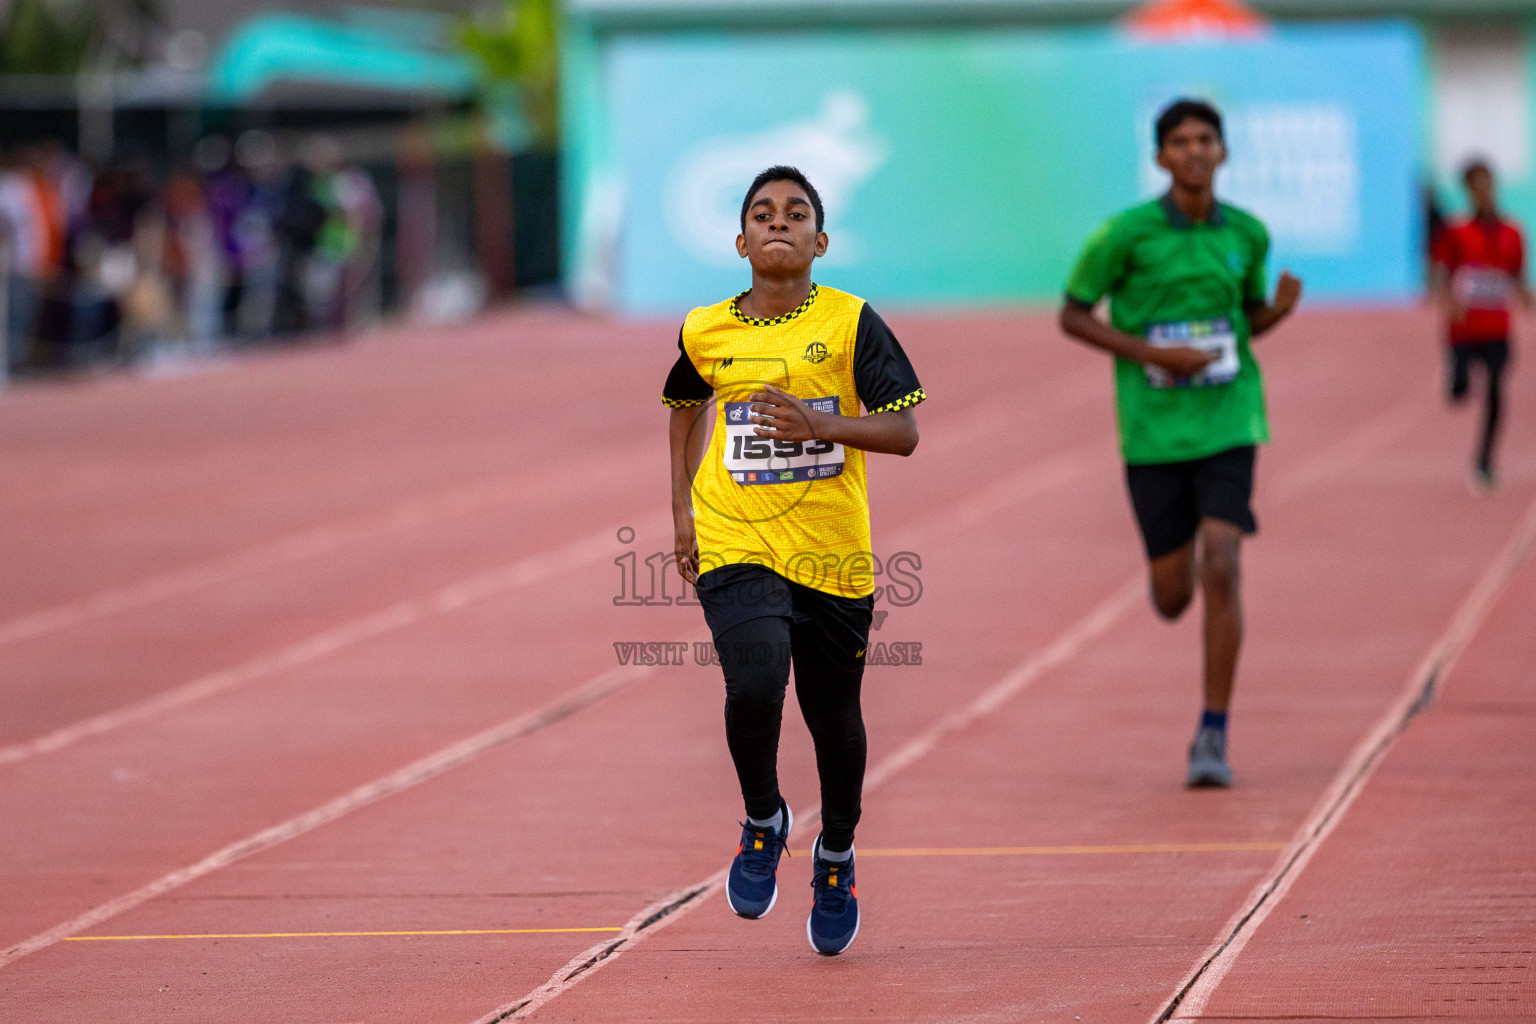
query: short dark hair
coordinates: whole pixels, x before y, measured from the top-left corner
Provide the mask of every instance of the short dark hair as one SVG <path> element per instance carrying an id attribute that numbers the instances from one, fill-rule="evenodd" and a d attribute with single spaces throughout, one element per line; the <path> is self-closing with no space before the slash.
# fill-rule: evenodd
<path id="1" fill-rule="evenodd" d="M 1155 133 L 1157 148 L 1161 149 L 1168 135 L 1188 119 L 1195 119 L 1210 125 L 1215 131 L 1218 138 L 1224 141 L 1223 127 L 1221 115 L 1213 105 L 1205 101 L 1186 98 L 1181 98 L 1174 101 L 1159 114 L 1155 123 Z"/>
<path id="2" fill-rule="evenodd" d="M 822 231 L 825 219 L 823 204 L 818 192 L 803 173 L 795 167 L 784 165 L 776 165 L 759 173 L 752 182 L 742 203 L 740 218 L 741 230 L 745 231 L 745 222 L 751 205 L 758 191 L 767 184 L 776 181 L 790 181 L 802 188 L 809 199 L 815 215 L 815 224 L 817 232 Z"/>
<path id="3" fill-rule="evenodd" d="M 1476 157 L 1469 160 L 1463 165 L 1461 177 L 1464 184 L 1470 184 L 1471 178 L 1478 173 L 1486 174 L 1492 180 L 1495 176 L 1490 162 L 1484 158 Z"/>

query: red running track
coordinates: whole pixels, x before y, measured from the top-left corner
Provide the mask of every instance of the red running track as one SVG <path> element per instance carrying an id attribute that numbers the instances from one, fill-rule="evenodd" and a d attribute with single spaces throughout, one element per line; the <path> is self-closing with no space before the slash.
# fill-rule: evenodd
<path id="1" fill-rule="evenodd" d="M 876 553 L 920 556 L 921 599 L 889 611 L 874 641 L 922 643 L 922 665 L 870 667 L 865 688 L 872 770 L 859 842 L 864 932 L 843 958 L 816 958 L 804 942 L 808 857 L 786 860 L 782 906 L 762 923 L 733 919 L 716 892 L 740 816 L 721 726 L 717 669 L 618 664 L 614 643 L 703 639 L 696 607 L 616 606 L 622 557 L 668 549 L 663 412 L 655 396 L 669 360 L 668 324 L 624 326 L 547 313 L 509 315 L 446 333 L 399 332 L 343 348 L 257 356 L 162 380 L 130 377 L 11 390 L 1 398 L 0 671 L 0 1019 L 24 1021 L 622 1021 L 1009 1021 L 1536 1017 L 1533 758 L 1536 440 L 1530 375 L 1514 375 L 1503 491 L 1475 499 L 1464 485 L 1473 418 L 1440 405 L 1433 324 L 1416 312 L 1309 313 L 1262 342 L 1277 441 L 1260 457 L 1260 537 L 1246 549 L 1249 630 L 1233 723 L 1234 790 L 1185 793 L 1181 761 L 1198 705 L 1198 621 L 1165 626 L 1150 613 L 1114 447 L 1107 368 L 1032 315 L 896 318 L 930 394 L 917 455 L 872 463 Z M 810 840 L 816 796 L 807 735 L 790 721 L 782 754 L 784 785 Z"/>

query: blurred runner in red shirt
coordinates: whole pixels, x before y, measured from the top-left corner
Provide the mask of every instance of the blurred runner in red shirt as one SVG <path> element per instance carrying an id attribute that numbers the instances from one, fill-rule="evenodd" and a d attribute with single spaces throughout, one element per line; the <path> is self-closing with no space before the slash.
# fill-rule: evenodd
<path id="1" fill-rule="evenodd" d="M 1485 161 L 1473 161 L 1466 166 L 1462 178 L 1472 206 L 1472 217 L 1447 227 L 1435 244 L 1433 288 L 1447 315 L 1450 371 L 1449 399 L 1460 404 L 1469 395 L 1470 367 L 1475 361 L 1486 367 L 1487 387 L 1483 427 L 1474 468 L 1474 485 L 1481 491 L 1491 491 L 1496 483 L 1492 456 L 1501 417 L 1503 372 L 1509 360 L 1511 329 L 1510 307 L 1516 298 L 1529 310 L 1533 298 L 1524 281 L 1524 246 L 1521 230 L 1498 212 L 1493 172 Z"/>

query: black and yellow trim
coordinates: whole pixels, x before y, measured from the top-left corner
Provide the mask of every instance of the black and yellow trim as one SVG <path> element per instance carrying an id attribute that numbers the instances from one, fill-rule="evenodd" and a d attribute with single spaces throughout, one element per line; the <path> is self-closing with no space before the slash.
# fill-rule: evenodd
<path id="1" fill-rule="evenodd" d="M 665 406 L 671 408 L 688 408 L 702 405 L 709 400 L 707 398 L 703 399 L 691 400 L 675 399 L 663 396 L 662 401 Z"/>
<path id="2" fill-rule="evenodd" d="M 926 399 L 925 389 L 918 388 L 907 395 L 869 411 L 871 414 L 888 411 L 898 411 L 913 407 Z"/>
<path id="3" fill-rule="evenodd" d="M 750 292 L 749 288 L 733 298 L 729 305 L 729 312 L 737 320 L 746 325 L 756 327 L 764 327 L 780 325 L 795 319 L 809 309 L 816 300 L 818 292 L 817 286 L 813 281 L 806 299 L 800 306 L 788 313 L 775 318 L 765 319 L 748 317 L 741 312 L 737 304 L 740 299 Z"/>

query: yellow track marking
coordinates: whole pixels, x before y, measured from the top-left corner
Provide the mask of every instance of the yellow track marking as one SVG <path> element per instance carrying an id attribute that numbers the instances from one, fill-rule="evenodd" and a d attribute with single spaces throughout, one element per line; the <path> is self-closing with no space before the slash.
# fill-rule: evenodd
<path id="1" fill-rule="evenodd" d="M 857 850 L 858 857 L 1032 856 L 1171 853 L 1233 852 L 1272 852 L 1284 849 L 1287 844 L 1279 842 L 1211 843 L 950 848 L 874 848 Z M 448 936 L 620 932 L 620 927 L 573 927 L 561 928 L 304 932 L 171 934 L 157 935 L 68 936 L 64 942 L 213 939 L 261 939 L 284 938 Z M 811 850 L 794 850 L 796 854 L 808 856 Z"/>
<path id="2" fill-rule="evenodd" d="M 1255 843 L 1140 844 L 1136 845 L 1060 846 L 983 847 L 975 848 L 888 848 L 856 849 L 857 857 L 1017 856 L 1034 855 L 1074 855 L 1107 854 L 1224 852 L 1271 852 L 1285 849 L 1288 844 L 1279 842 Z M 809 855 L 811 850 L 792 851 L 799 855 Z"/>
<path id="3" fill-rule="evenodd" d="M 250 939 L 316 937 L 375 937 L 488 935 L 619 932 L 621 927 L 570 927 L 564 928 L 430 930 L 305 932 L 174 934 L 151 935 L 67 936 L 64 941 L 80 942 L 95 941 L 127 941 L 193 939 Z"/>

